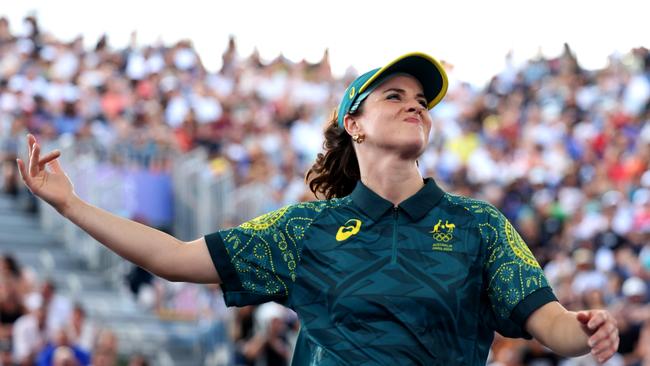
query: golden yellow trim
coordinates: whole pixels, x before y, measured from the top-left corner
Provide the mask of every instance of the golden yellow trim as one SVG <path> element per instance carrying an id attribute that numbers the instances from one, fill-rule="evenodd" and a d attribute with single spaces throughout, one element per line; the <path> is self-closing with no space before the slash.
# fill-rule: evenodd
<path id="1" fill-rule="evenodd" d="M 428 110 L 432 109 L 435 105 L 439 103 L 441 99 L 445 96 L 448 88 L 448 79 L 445 71 L 441 64 L 435 59 L 429 55 L 419 52 L 411 52 L 413 53 L 408 53 L 397 58 L 383 67 L 379 70 L 359 88 L 358 93 L 363 93 L 368 86 L 379 77 L 380 77 L 385 70 L 392 66 L 399 61 L 405 58 L 413 56 L 417 56 L 425 59 L 429 61 L 437 68 L 440 73 L 442 77 L 442 86 L 440 91 L 437 96 L 428 103 Z"/>
<path id="2" fill-rule="evenodd" d="M 258 231 L 265 230 L 272 226 L 276 224 L 276 222 L 282 218 L 288 210 L 289 206 L 286 206 L 282 208 L 265 214 L 243 223 L 239 226 L 243 229 Z"/>
<path id="3" fill-rule="evenodd" d="M 537 268 L 541 268 L 536 259 L 526 244 L 521 237 L 514 228 L 508 220 L 504 227 L 507 241 L 513 253 L 520 259 L 529 266 Z"/>
<path id="4" fill-rule="evenodd" d="M 352 99 L 354 97 L 355 93 L 355 88 L 356 87 L 352 86 L 350 91 L 349 94 L 349 99 Z"/>

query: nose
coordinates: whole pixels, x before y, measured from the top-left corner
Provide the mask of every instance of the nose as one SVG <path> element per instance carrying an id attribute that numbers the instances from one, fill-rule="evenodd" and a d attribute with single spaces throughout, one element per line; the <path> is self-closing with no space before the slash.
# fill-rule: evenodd
<path id="1" fill-rule="evenodd" d="M 420 114 L 424 111 L 425 108 L 417 101 L 412 101 L 408 106 L 407 110 L 408 112 L 412 112 Z"/>

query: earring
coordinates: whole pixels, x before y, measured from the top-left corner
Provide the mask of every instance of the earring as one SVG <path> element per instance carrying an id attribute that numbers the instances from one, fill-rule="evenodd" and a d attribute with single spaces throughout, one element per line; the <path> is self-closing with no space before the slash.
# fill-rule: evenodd
<path id="1" fill-rule="evenodd" d="M 365 137 L 363 134 L 355 134 L 352 136 L 352 140 L 357 143 L 360 144 L 364 141 Z"/>

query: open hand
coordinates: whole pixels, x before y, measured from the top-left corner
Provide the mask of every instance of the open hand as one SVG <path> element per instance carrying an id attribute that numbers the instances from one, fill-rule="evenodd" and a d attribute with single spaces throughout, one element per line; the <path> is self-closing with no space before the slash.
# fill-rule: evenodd
<path id="1" fill-rule="evenodd" d="M 61 155 L 60 151 L 56 150 L 40 157 L 40 146 L 33 135 L 29 134 L 27 137 L 28 147 L 28 162 L 27 166 L 21 159 L 16 159 L 22 180 L 33 194 L 41 198 L 47 202 L 60 212 L 64 210 L 67 204 L 74 195 L 72 183 L 65 173 L 62 169 L 57 158 Z"/>
<path id="2" fill-rule="evenodd" d="M 617 351 L 619 343 L 619 335 L 616 321 L 610 313 L 604 310 L 590 310 L 586 311 L 581 311 L 577 313 L 577 319 L 582 325 L 585 332 L 589 335 L 588 343 L 592 354 L 598 362 L 602 363 L 606 361 Z"/>

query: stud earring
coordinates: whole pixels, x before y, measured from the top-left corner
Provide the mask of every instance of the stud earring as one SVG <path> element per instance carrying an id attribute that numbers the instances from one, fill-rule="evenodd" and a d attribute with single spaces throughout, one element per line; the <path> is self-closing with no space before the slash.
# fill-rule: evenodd
<path id="1" fill-rule="evenodd" d="M 360 144 L 364 141 L 365 137 L 363 134 L 355 134 L 352 136 L 352 140 L 357 143 Z"/>

